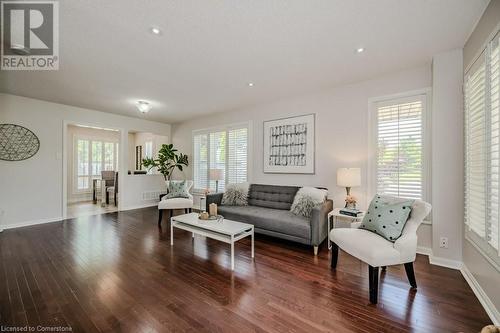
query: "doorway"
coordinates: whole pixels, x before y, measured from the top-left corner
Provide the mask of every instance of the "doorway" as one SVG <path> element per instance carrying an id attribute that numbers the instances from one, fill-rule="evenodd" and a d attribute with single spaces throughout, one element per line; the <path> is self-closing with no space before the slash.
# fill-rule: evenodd
<path id="1" fill-rule="evenodd" d="M 76 218 L 118 211 L 120 185 L 118 175 L 120 166 L 121 130 L 98 127 L 75 123 L 67 123 L 64 129 L 64 162 L 63 191 L 64 195 L 63 204 L 63 215 L 67 218 Z"/>

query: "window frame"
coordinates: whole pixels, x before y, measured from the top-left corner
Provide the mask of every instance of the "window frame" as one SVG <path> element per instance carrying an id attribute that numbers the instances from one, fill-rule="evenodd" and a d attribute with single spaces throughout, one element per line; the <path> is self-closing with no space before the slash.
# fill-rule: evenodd
<path id="1" fill-rule="evenodd" d="M 500 23 L 493 31 L 479 50 L 464 72 L 463 80 L 464 116 L 464 184 L 467 180 L 467 145 L 467 137 L 468 135 L 466 126 L 467 110 L 467 80 L 471 72 L 479 65 L 478 61 L 484 63 L 485 69 L 485 111 L 485 145 L 487 153 L 485 157 L 487 172 L 485 180 L 485 198 L 486 196 L 485 205 L 486 212 L 485 225 L 485 236 L 483 237 L 475 232 L 467 222 L 467 217 L 464 213 L 464 220 L 462 225 L 464 237 L 496 270 L 500 272 L 500 243 L 497 250 L 490 244 L 486 233 L 488 221 L 488 199 L 490 194 L 489 177 L 491 160 L 488 157 L 491 152 L 491 118 L 491 96 L 487 97 L 491 92 L 490 82 L 491 76 L 491 66 L 489 57 L 491 50 L 490 45 L 497 38 L 500 45 Z M 467 209 L 465 199 L 466 194 L 464 191 L 464 208 Z"/>
<path id="2" fill-rule="evenodd" d="M 228 143 L 229 131 L 243 128 L 247 128 L 247 182 L 251 181 L 253 173 L 253 164 L 252 160 L 253 150 L 253 125 L 251 121 L 241 122 L 217 126 L 201 129 L 192 130 L 192 155 L 194 160 L 195 148 L 195 136 L 200 135 L 207 135 L 207 145 L 210 149 L 210 133 L 220 132 L 224 131 L 226 136 L 226 143 Z M 228 177 L 229 149 L 226 147 L 225 158 L 225 174 L 224 185 L 228 184 Z M 207 162 L 207 185 L 210 189 L 210 180 L 209 176 L 210 164 L 210 151 L 208 151 Z M 196 188 L 194 183 L 193 192 L 200 193 L 206 189 Z M 193 181 L 195 177 L 195 167 L 193 164 L 192 175 Z"/>
<path id="3" fill-rule="evenodd" d="M 373 197 L 377 191 L 377 177 L 378 133 L 378 106 L 382 103 L 402 103 L 414 99 L 419 96 L 422 96 L 423 104 L 422 122 L 423 126 L 422 131 L 423 146 L 422 178 L 422 191 L 423 195 L 422 200 L 432 203 L 431 190 L 432 181 L 431 168 L 431 160 L 432 154 L 431 141 L 432 93 L 432 88 L 428 87 L 427 88 L 415 90 L 389 95 L 371 98 L 369 99 L 368 104 L 369 133 L 368 140 L 368 171 L 367 175 L 368 181 L 368 194 L 369 198 Z M 432 213 L 422 222 L 425 224 L 432 224 Z"/>
<path id="4" fill-rule="evenodd" d="M 113 165 L 116 170 L 119 168 L 119 140 L 115 140 L 106 138 L 102 138 L 94 136 L 84 135 L 73 135 L 73 158 L 72 156 L 73 162 L 72 191 L 74 195 L 83 194 L 87 194 L 92 192 L 92 181 L 96 175 L 92 175 L 92 142 L 102 142 L 101 165 L 101 169 L 104 170 L 105 163 L 105 143 L 113 143 L 114 148 L 113 155 Z M 78 176 L 78 140 L 83 140 L 88 141 L 89 145 L 88 150 L 88 165 L 89 175 L 85 176 Z M 88 177 L 89 181 L 89 189 L 78 189 L 78 177 Z"/>

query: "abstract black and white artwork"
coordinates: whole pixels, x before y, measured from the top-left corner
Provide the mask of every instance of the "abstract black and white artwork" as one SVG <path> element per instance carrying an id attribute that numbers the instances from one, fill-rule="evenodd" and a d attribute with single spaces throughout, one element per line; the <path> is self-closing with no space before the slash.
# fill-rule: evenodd
<path id="1" fill-rule="evenodd" d="M 30 130 L 22 126 L 13 124 L 0 124 L 0 160 L 11 161 L 20 161 L 28 159 L 36 154 L 40 147 L 40 142 L 37 136 Z"/>
<path id="2" fill-rule="evenodd" d="M 274 120 L 264 122 L 264 173 L 314 173 L 315 125 L 314 121 L 315 119 L 314 114 Z"/>

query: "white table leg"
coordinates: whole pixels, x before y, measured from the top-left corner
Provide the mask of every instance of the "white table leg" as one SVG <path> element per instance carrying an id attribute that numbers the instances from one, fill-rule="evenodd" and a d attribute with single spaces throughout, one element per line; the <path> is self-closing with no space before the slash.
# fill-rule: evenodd
<path id="1" fill-rule="evenodd" d="M 173 221 L 171 218 L 170 225 L 170 244 L 172 247 L 173 243 Z"/>
<path id="2" fill-rule="evenodd" d="M 252 228 L 251 241 L 251 255 L 253 259 L 254 257 L 254 228 Z"/>
<path id="3" fill-rule="evenodd" d="M 234 236 L 231 236 L 231 270 L 234 270 Z"/>

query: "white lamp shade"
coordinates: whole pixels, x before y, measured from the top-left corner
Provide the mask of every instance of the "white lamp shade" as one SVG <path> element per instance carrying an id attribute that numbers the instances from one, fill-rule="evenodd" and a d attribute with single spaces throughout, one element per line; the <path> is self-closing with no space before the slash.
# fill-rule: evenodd
<path id="1" fill-rule="evenodd" d="M 224 178 L 224 174 L 223 169 L 210 169 L 209 172 L 209 176 L 210 180 L 223 180 Z"/>
<path id="2" fill-rule="evenodd" d="M 343 187 L 351 187 L 360 186 L 361 184 L 361 175 L 360 168 L 339 168 L 337 171 L 337 185 Z"/>

